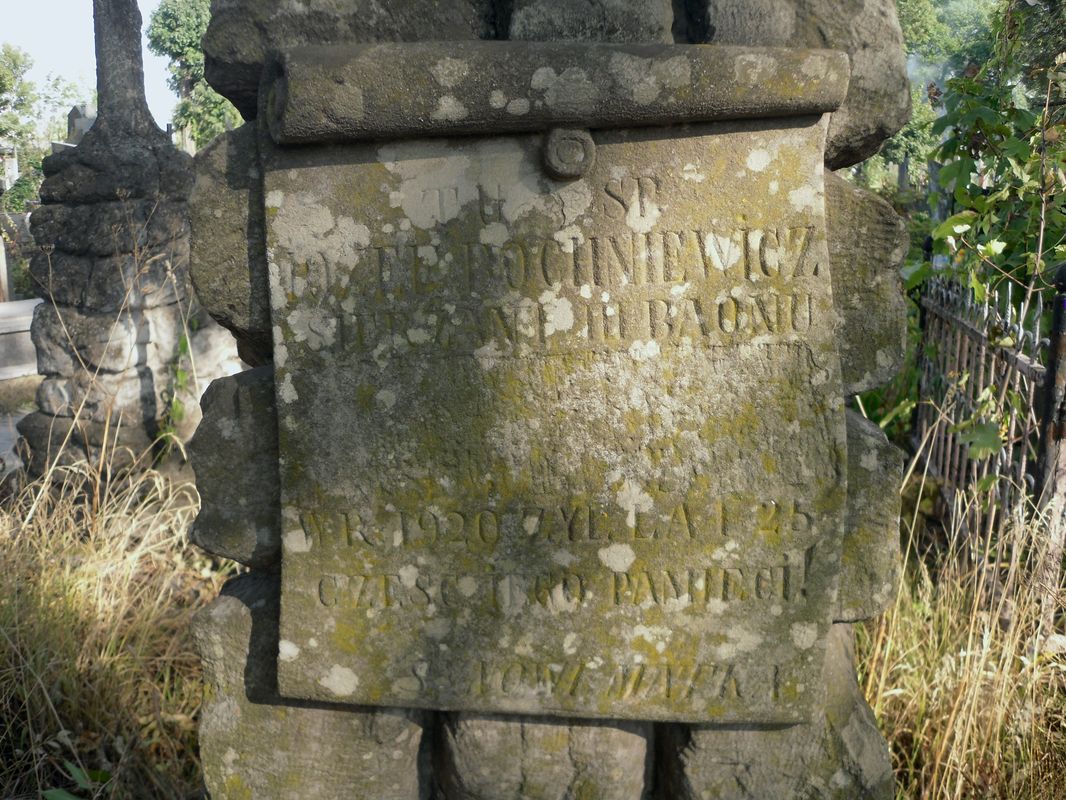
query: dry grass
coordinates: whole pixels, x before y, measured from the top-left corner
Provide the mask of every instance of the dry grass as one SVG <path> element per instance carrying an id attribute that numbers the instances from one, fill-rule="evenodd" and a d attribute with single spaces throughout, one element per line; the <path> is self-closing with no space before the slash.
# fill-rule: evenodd
<path id="1" fill-rule="evenodd" d="M 859 628 L 859 662 L 868 698 L 891 745 L 899 797 L 932 800 L 985 799 L 1052 800 L 1066 795 L 1066 651 L 1053 652 L 1063 643 L 1040 629 L 1041 603 L 1047 593 L 1032 578 L 1043 560 L 1044 520 L 1037 515 L 1008 531 L 1002 552 L 1017 554 L 993 571 L 964 566 L 967 561 L 992 563 L 993 542 L 983 542 L 977 558 L 963 559 L 957 546 L 933 555 L 920 549 L 922 521 L 917 502 L 909 519 L 904 519 L 905 576 L 893 608 L 880 619 Z M 958 532 L 948 532 L 948 542 L 958 545 Z M 1063 612 L 1061 591 L 1057 599 L 1060 618 Z"/>
<path id="2" fill-rule="evenodd" d="M 195 491 L 150 470 L 134 480 L 103 485 L 91 469 L 66 469 L 26 487 L 0 504 L 0 735 L 0 798 L 70 797 L 50 790 L 66 788 L 79 798 L 178 798 L 196 796 L 200 784 L 196 754 L 196 718 L 200 702 L 199 664 L 188 636 L 190 615 L 216 594 L 224 577 L 217 565 L 188 547 L 184 535 L 198 507 Z"/>

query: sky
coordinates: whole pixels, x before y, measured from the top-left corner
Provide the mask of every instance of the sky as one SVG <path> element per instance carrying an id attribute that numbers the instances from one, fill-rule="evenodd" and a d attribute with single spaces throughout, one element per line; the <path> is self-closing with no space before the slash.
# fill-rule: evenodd
<path id="1" fill-rule="evenodd" d="M 29 77 L 40 84 L 49 74 L 60 76 L 77 84 L 87 100 L 95 88 L 95 59 L 91 0 L 3 0 L 4 12 L 0 17 L 0 41 L 16 45 L 32 57 L 34 65 Z M 158 124 L 165 129 L 177 100 L 166 84 L 166 59 L 149 54 L 145 43 L 144 51 L 146 94 L 149 106 Z M 159 5 L 160 0 L 139 0 L 144 26 L 148 24 L 151 12 Z"/>

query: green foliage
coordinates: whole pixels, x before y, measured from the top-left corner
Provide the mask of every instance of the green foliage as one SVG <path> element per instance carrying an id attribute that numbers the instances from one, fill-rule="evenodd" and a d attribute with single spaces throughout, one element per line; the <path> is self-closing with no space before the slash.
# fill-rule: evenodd
<path id="1" fill-rule="evenodd" d="M 50 74 L 40 86 L 26 77 L 33 64 L 31 57 L 20 49 L 10 44 L 5 43 L 0 46 L 0 139 L 12 143 L 21 150 L 40 148 L 42 136 L 53 123 L 53 118 L 78 98 L 79 92 L 75 84 Z"/>
<path id="2" fill-rule="evenodd" d="M 204 81 L 194 85 L 190 94 L 179 101 L 174 113 L 174 123 L 177 128 L 187 130 L 198 148 L 204 147 L 218 135 L 239 125 L 241 120 L 237 111 L 227 100 L 217 93 Z"/>
<path id="3" fill-rule="evenodd" d="M 74 84 L 50 75 L 40 87 L 26 77 L 34 62 L 25 52 L 6 42 L 0 46 L 0 143 L 14 145 L 18 153 L 21 174 L 12 187 L 0 195 L 0 211 L 25 212 L 37 198 L 42 180 L 41 163 L 45 153 L 47 137 L 58 123 L 56 116 L 60 110 L 74 102 L 79 93 Z"/>
<path id="4" fill-rule="evenodd" d="M 1047 3 L 1030 5 L 1026 4 L 1018 6 L 1007 24 L 1016 26 L 1016 59 L 1023 74 L 1028 75 L 1041 70 L 1047 70 L 1053 66 L 1055 57 L 1066 48 L 1066 3 L 1061 0 L 1047 0 Z"/>
<path id="5" fill-rule="evenodd" d="M 1005 0 L 948 0 L 940 5 L 939 17 L 950 32 L 949 44 L 945 50 L 946 59 L 944 75 L 948 75 L 964 71 L 970 63 L 980 65 L 987 62 L 992 53 L 994 34 L 992 30 L 992 21 L 998 7 L 1002 5 Z"/>
<path id="6" fill-rule="evenodd" d="M 941 17 L 933 0 L 898 0 L 898 11 L 907 53 L 917 55 L 930 60 L 943 59 L 951 48 L 951 32 Z"/>
<path id="7" fill-rule="evenodd" d="M 912 116 L 903 129 L 885 144 L 881 152 L 885 159 L 893 163 L 902 163 L 903 159 L 909 157 L 912 162 L 924 162 L 938 143 L 939 137 L 932 129 L 937 116 L 930 103 L 926 92 L 917 86 L 912 86 Z"/>
<path id="8" fill-rule="evenodd" d="M 87 770 L 68 761 L 64 761 L 64 770 L 79 790 L 86 792 L 91 796 L 95 796 L 98 792 L 103 790 L 111 777 L 110 772 L 103 770 Z M 45 790 L 42 794 L 44 800 L 82 800 L 82 798 L 62 788 Z"/>
<path id="9" fill-rule="evenodd" d="M 1029 288 L 1040 273 L 1066 260 L 1066 212 L 1055 198 L 1066 186 L 1066 150 L 1063 146 L 1062 127 L 1053 120 L 1053 99 L 1066 95 L 1066 70 L 1060 65 L 1026 85 L 1014 74 L 1016 50 L 1000 20 L 999 53 L 978 72 L 951 80 L 945 99 L 945 114 L 934 124 L 934 131 L 947 133 L 937 155 L 945 163 L 940 172 L 941 183 L 951 191 L 957 212 L 932 232 L 939 252 L 951 256 L 955 267 L 975 285 L 995 286 L 1007 278 Z"/>
<path id="10" fill-rule="evenodd" d="M 33 130 L 32 115 L 38 100 L 37 90 L 33 83 L 25 78 L 33 64 L 32 60 L 25 52 L 10 44 L 5 43 L 0 46 L 0 139 L 19 145 L 26 145 L 32 138 Z"/>
<path id="11" fill-rule="evenodd" d="M 219 134 L 238 125 L 241 118 L 231 104 L 211 89 L 204 78 L 204 57 L 201 42 L 210 20 L 210 0 L 163 0 L 151 16 L 147 32 L 149 50 L 170 60 L 168 84 L 179 97 L 179 103 L 175 113 L 174 122 L 179 129 L 188 131 L 197 147 L 202 147 Z"/>
<path id="12" fill-rule="evenodd" d="M 37 200 L 43 177 L 42 164 L 43 152 L 39 150 L 28 150 L 23 153 L 20 162 L 21 175 L 6 193 L 0 194 L 0 211 L 18 213 L 30 211 L 30 204 Z"/>

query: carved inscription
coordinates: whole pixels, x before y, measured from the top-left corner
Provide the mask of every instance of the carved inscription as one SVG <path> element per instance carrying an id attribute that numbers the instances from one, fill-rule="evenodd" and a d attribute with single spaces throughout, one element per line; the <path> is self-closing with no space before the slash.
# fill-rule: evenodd
<path id="1" fill-rule="evenodd" d="M 834 596 L 841 530 L 843 430 L 821 194 L 823 120 L 807 119 L 776 128 L 766 122 L 699 126 L 680 138 L 602 134 L 594 168 L 582 179 L 559 183 L 543 174 L 538 136 L 353 146 L 333 151 L 337 165 L 286 150 L 268 154 L 266 196 L 283 494 L 283 587 L 278 682 L 283 695 L 331 702 L 616 718 L 787 723 L 805 720 L 813 703 Z"/>
<path id="2" fill-rule="evenodd" d="M 479 185 L 468 201 L 476 204 L 474 236 L 456 230 L 448 235 L 409 228 L 350 242 L 342 264 L 314 251 L 305 260 L 278 265 L 280 286 L 290 297 L 315 297 L 318 313 L 310 322 L 312 333 L 336 343 L 349 354 L 366 356 L 399 346 L 438 356 L 473 352 L 490 345 L 502 351 L 567 352 L 628 347 L 634 341 L 652 341 L 663 347 L 686 341 L 733 345 L 757 337 L 802 334 L 811 328 L 816 314 L 813 289 L 827 278 L 823 259 L 815 248 L 816 228 L 809 224 L 755 228 L 721 227 L 708 220 L 701 227 L 674 230 L 658 227 L 660 178 L 648 176 L 604 183 L 597 195 L 596 209 L 605 221 L 635 222 L 638 229 L 609 234 L 562 231 L 549 238 L 500 234 L 503 199 Z M 444 218 L 468 192 L 452 187 L 423 194 Z M 562 296 L 570 324 L 561 327 L 555 313 Z"/>

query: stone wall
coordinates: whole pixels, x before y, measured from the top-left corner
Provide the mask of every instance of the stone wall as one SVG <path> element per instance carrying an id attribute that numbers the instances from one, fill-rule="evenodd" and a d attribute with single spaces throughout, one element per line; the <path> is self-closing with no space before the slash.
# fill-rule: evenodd
<path id="1" fill-rule="evenodd" d="M 513 798 L 888 798 L 894 794 L 887 750 L 855 679 L 850 624 L 885 610 L 897 580 L 900 455 L 875 427 L 844 407 L 845 397 L 885 382 L 901 363 L 905 320 L 897 271 L 907 242 L 902 223 L 882 201 L 829 172 L 865 158 L 906 121 L 908 96 L 895 6 L 889 1 L 798 0 L 770 3 L 598 0 L 458 0 L 389 6 L 353 0 L 301 4 L 216 0 L 206 42 L 209 78 L 250 121 L 198 155 L 193 200 L 193 279 L 206 309 L 233 333 L 255 370 L 212 384 L 191 450 L 204 506 L 193 533 L 200 547 L 250 566 L 197 621 L 196 633 L 208 678 L 200 749 L 213 797 L 509 800 Z"/>

